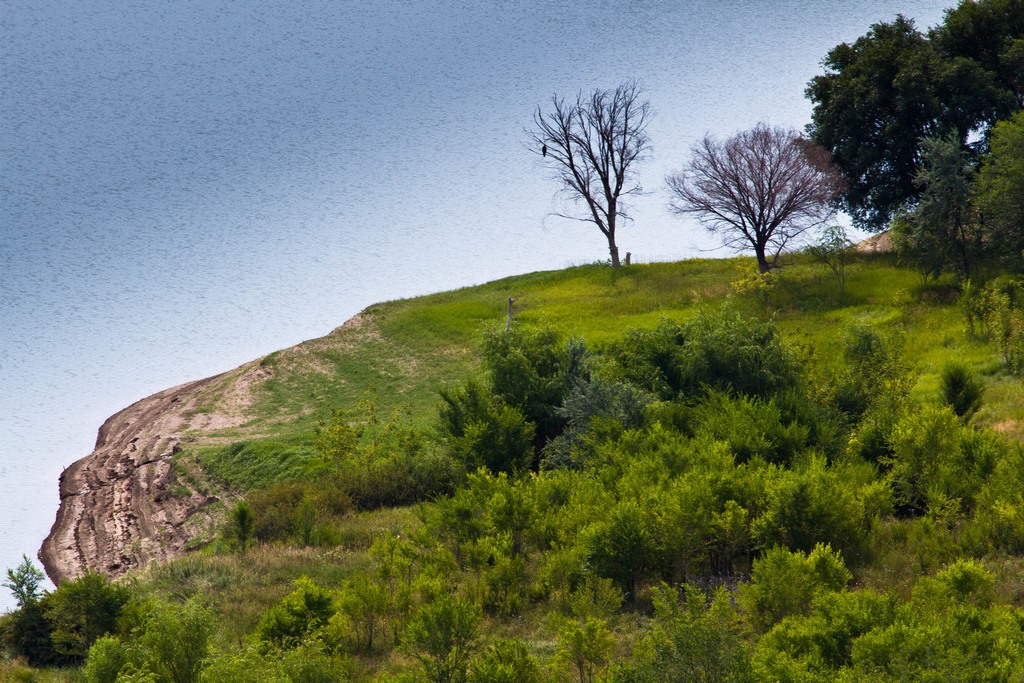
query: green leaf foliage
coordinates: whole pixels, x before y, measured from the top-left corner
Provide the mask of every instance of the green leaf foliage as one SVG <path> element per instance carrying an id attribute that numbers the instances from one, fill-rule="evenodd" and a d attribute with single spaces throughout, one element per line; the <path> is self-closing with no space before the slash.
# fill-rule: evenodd
<path id="1" fill-rule="evenodd" d="M 294 582 L 295 590 L 266 612 L 257 626 L 255 634 L 258 639 L 272 643 L 281 647 L 295 646 L 312 633 L 327 623 L 336 610 L 333 593 L 306 577 L 302 577 Z"/>
<path id="2" fill-rule="evenodd" d="M 1007 261 L 1014 266 L 1019 266 L 1024 243 L 1024 150 L 1024 112 L 1018 112 L 1013 116 L 996 124 L 992 130 L 990 152 L 983 158 L 976 185 L 977 202 L 986 222 L 990 225 L 994 245 Z M 1024 39 L 1019 39 L 1020 51 L 1024 56 Z M 1020 70 L 1024 73 L 1024 57 Z"/>
<path id="3" fill-rule="evenodd" d="M 19 608 L 24 608 L 29 605 L 37 603 L 40 597 L 40 584 L 45 578 L 43 572 L 37 568 L 27 555 L 23 555 L 21 563 L 14 569 L 7 569 L 7 579 L 1 584 L 10 589 L 17 602 Z"/>
<path id="4" fill-rule="evenodd" d="M 468 663 L 477 643 L 478 629 L 481 618 L 480 610 L 476 605 L 449 594 L 443 594 L 431 603 L 424 606 L 413 616 L 406 633 L 406 641 L 411 652 L 419 661 L 426 679 L 432 683 L 461 683 L 466 680 Z"/>
<path id="5" fill-rule="evenodd" d="M 126 588 L 110 582 L 104 575 L 88 573 L 81 577 L 64 583 L 47 598 L 45 605 L 47 617 L 52 626 L 51 635 L 55 651 L 83 659 L 98 638 L 114 631 L 122 609 L 129 600 L 129 594 Z"/>
<path id="6" fill-rule="evenodd" d="M 807 614 L 816 595 L 824 591 L 838 591 L 846 587 L 852 576 L 839 554 L 826 545 L 819 544 L 808 555 L 801 551 L 791 552 L 780 545 L 772 548 L 754 562 L 750 582 L 741 587 L 740 598 L 755 627 L 765 632 L 787 616 Z"/>
<path id="7" fill-rule="evenodd" d="M 484 651 L 475 656 L 471 661 L 468 683 L 541 683 L 542 679 L 539 667 L 522 642 L 517 640 L 500 640 L 493 643 Z"/>
<path id="8" fill-rule="evenodd" d="M 726 589 L 717 589 L 710 598 L 703 590 L 692 584 L 688 584 L 679 589 L 663 586 L 653 592 L 655 615 L 651 628 L 640 645 L 635 661 L 618 666 L 612 679 L 616 683 L 653 683 L 666 680 L 695 681 L 720 681 L 724 683 L 745 683 L 754 681 L 750 649 L 742 634 L 742 619 Z"/>
<path id="9" fill-rule="evenodd" d="M 978 376 L 965 363 L 953 361 L 943 366 L 940 377 L 940 389 L 942 402 L 950 407 L 956 415 L 966 422 L 982 407 L 984 388 Z"/>
<path id="10" fill-rule="evenodd" d="M 773 324 L 752 320 L 735 311 L 701 308 L 695 317 L 682 325 L 663 318 L 655 330 L 629 330 L 624 339 L 612 348 L 611 355 L 623 379 L 648 391 L 665 400 L 698 396 L 708 387 L 721 391 L 766 398 L 797 383 L 799 371 L 795 361 L 782 345 L 777 329 Z"/>
<path id="11" fill-rule="evenodd" d="M 874 24 L 864 36 L 831 49 L 824 61 L 825 73 L 811 79 L 806 92 L 814 107 L 809 128 L 812 139 L 830 151 L 849 181 L 842 205 L 859 226 L 875 231 L 882 230 L 899 211 L 916 205 L 923 188 L 915 182 L 921 167 L 923 138 L 952 135 L 963 146 L 972 132 L 986 133 L 992 124 L 1015 113 L 1020 108 L 1019 83 L 1014 84 L 1014 53 L 993 51 L 987 28 L 992 28 L 997 43 L 1009 48 L 1024 35 L 1020 26 L 1024 12 L 1017 3 L 1003 0 L 982 0 L 976 3 L 966 2 L 946 16 L 947 23 L 925 36 L 902 14 L 892 21 Z M 975 15 L 970 5 L 982 6 Z"/>
<path id="12" fill-rule="evenodd" d="M 515 473 L 525 471 L 533 464 L 534 456 L 535 424 L 528 421 L 521 410 L 504 402 L 500 397 L 491 394 L 478 383 L 470 381 L 460 386 L 441 389 L 440 431 L 449 453 L 470 471 L 483 466 L 494 472 Z"/>

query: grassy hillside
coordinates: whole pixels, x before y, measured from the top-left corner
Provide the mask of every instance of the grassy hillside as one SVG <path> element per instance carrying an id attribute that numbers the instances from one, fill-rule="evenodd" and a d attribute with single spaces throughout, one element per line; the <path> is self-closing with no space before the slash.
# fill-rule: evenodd
<path id="1" fill-rule="evenodd" d="M 767 288 L 758 284 L 752 259 L 700 260 L 610 268 L 595 265 L 514 277 L 466 289 L 374 305 L 328 336 L 263 358 L 266 379 L 254 388 L 250 420 L 177 454 L 178 486 L 222 491 L 249 500 L 257 515 L 256 542 L 240 553 L 229 526 L 210 530 L 192 555 L 128 578 L 131 593 L 177 603 L 193 597 L 209 609 L 216 666 L 230 671 L 227 654 L 246 642 L 237 665 L 287 667 L 291 651 L 340 668 L 330 680 L 420 680 L 427 645 L 417 645 L 416 625 L 449 592 L 479 611 L 472 671 L 487 671 L 505 642 L 518 643 L 519 660 L 533 662 L 540 680 L 650 680 L 667 638 L 716 638 L 724 661 L 735 656 L 736 680 L 824 680 L 873 672 L 882 680 L 900 680 L 890 658 L 901 637 L 949 640 L 963 618 L 982 620 L 1013 662 L 1024 646 L 1024 619 L 1017 534 L 1024 525 L 1015 486 L 1024 408 L 1024 383 L 1007 369 L 993 330 L 969 330 L 954 282 L 928 282 L 887 255 L 860 255 L 848 268 L 845 292 L 826 269 L 797 254 Z M 438 390 L 482 373 L 482 339 L 487 329 L 504 329 L 506 298 L 514 296 L 516 325 L 584 339 L 595 357 L 614 356 L 631 330 L 652 330 L 668 321 L 683 325 L 725 305 L 741 319 L 769 322 L 779 332 L 786 360 L 810 387 L 795 404 L 782 393 L 746 398 L 717 394 L 651 403 L 641 428 L 601 423 L 580 442 L 589 459 L 580 467 L 509 478 L 452 468 L 452 441 L 437 436 Z M 889 417 L 884 408 L 831 423 L 819 409 L 848 365 L 848 332 L 859 325 L 887 344 L 909 389 Z M 951 360 L 965 363 L 985 383 L 984 404 L 966 427 L 940 408 L 940 372 Z M 309 578 L 333 605 L 301 641 L 275 641 L 269 622 L 315 596 L 299 578 Z M 623 571 L 614 530 L 632 518 L 638 524 L 635 557 L 655 557 Z M 820 652 L 821 620 L 854 618 L 863 620 L 839 640 L 840 655 Z M 766 607 L 764 591 L 778 582 L 784 606 Z M 366 612 L 377 610 L 377 640 L 365 641 Z M 924 670 L 949 673 L 962 664 L 925 659 Z M 573 665 L 573 641 L 597 678 Z M 677 603 L 661 584 L 688 586 Z M 925 617 L 949 632 L 919 633 Z M 428 487 L 395 493 L 396 479 Z M 685 540 L 695 524 L 704 530 L 693 548 Z M 946 612 L 944 599 L 975 612 Z M 610 667 L 610 661 L 635 661 L 638 669 Z M 929 465 L 933 450 L 949 460 Z M 135 613 L 136 630 L 150 623 Z M 413 503 L 387 506 L 388 497 Z"/>
<path id="2" fill-rule="evenodd" d="M 357 410 L 361 402 L 373 401 L 379 414 L 403 411 L 405 421 L 424 427 L 436 417 L 438 387 L 477 372 L 482 332 L 504 326 L 507 297 L 515 297 L 514 316 L 518 324 L 552 327 L 567 336 L 584 337 L 589 347 L 599 351 L 631 328 L 652 328 L 663 318 L 686 320 L 698 305 L 731 297 L 748 316 L 773 317 L 790 344 L 814 364 L 833 364 L 842 348 L 836 342 L 846 325 L 856 321 L 902 333 L 907 357 L 916 371 L 915 399 L 934 398 L 941 366 L 953 358 L 967 361 L 988 378 L 987 400 L 976 422 L 1016 433 L 1024 412 L 1024 392 L 1016 378 L 1006 374 L 991 341 L 966 334 L 966 323 L 955 303 L 957 291 L 951 282 L 925 283 L 918 273 L 898 266 L 890 254 L 861 255 L 849 268 L 843 294 L 829 271 L 798 254 L 778 275 L 776 289 L 765 299 L 738 284 L 757 272 L 752 258 L 692 260 L 672 263 L 641 264 L 614 270 L 598 264 L 511 277 L 478 286 L 370 306 L 353 321 L 322 338 L 267 356 L 262 363 L 273 375 L 259 387 L 251 412 L 253 419 L 242 427 L 217 433 L 226 441 L 255 437 L 288 444 L 308 444 L 313 430 L 337 409 Z"/>

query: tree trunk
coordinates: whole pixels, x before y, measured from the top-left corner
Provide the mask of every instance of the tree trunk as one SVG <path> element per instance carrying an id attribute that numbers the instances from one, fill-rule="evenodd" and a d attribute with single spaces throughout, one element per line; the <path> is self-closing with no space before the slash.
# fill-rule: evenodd
<path id="1" fill-rule="evenodd" d="M 620 266 L 620 262 L 618 250 L 617 246 L 616 246 L 612 237 L 609 237 L 609 247 L 612 267 L 617 268 Z"/>
<path id="2" fill-rule="evenodd" d="M 765 250 L 763 246 L 757 245 L 755 248 L 755 253 L 757 260 L 760 274 L 764 274 L 770 271 L 771 265 L 766 261 Z"/>

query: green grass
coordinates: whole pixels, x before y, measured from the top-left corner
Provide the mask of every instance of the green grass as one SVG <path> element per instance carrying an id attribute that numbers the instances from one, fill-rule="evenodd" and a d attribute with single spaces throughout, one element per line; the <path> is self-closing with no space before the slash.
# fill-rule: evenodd
<path id="1" fill-rule="evenodd" d="M 926 284 L 917 272 L 900 266 L 892 255 L 860 255 L 848 266 L 845 292 L 841 292 L 831 272 L 798 254 L 778 274 L 778 284 L 766 302 L 738 292 L 732 284 L 757 272 L 752 258 L 741 258 L 642 264 L 619 269 L 594 264 L 512 277 L 478 286 L 370 306 L 359 317 L 359 324 L 347 324 L 324 337 L 268 355 L 260 364 L 270 377 L 258 385 L 248 424 L 216 433 L 213 443 L 200 437 L 187 454 L 203 465 L 215 485 L 244 490 L 300 476 L 311 453 L 311 433 L 338 409 L 357 412 L 361 401 L 373 401 L 380 416 L 402 409 L 406 425 L 428 429 L 436 415 L 438 386 L 478 373 L 480 339 L 484 329 L 504 327 L 507 297 L 515 297 L 514 317 L 519 324 L 551 326 L 568 336 L 582 336 L 592 349 L 601 350 L 631 328 L 654 327 L 662 317 L 685 321 L 700 304 L 715 304 L 729 298 L 747 315 L 774 317 L 786 341 L 812 364 L 831 364 L 841 358 L 843 331 L 853 323 L 867 324 L 902 339 L 905 357 L 918 377 L 912 398 L 924 402 L 938 401 L 938 377 L 943 364 L 953 359 L 964 360 L 986 379 L 985 403 L 975 422 L 1017 435 L 1024 434 L 1024 382 L 1005 373 L 991 342 L 970 337 L 955 303 L 956 290 L 948 279 Z"/>
<path id="2" fill-rule="evenodd" d="M 310 463 L 315 456 L 308 439 L 289 443 L 268 439 L 251 441 L 239 441 L 226 446 L 204 449 L 196 454 L 198 461 L 215 483 L 233 490 L 248 490 L 266 487 L 278 482 L 302 479 L 308 474 Z"/>
<path id="3" fill-rule="evenodd" d="M 413 508 L 396 508 L 354 514 L 339 522 L 336 531 L 342 543 L 333 548 L 300 548 L 276 545 L 253 545 L 244 556 L 235 553 L 217 552 L 216 548 L 196 552 L 134 575 L 130 579 L 142 594 L 173 599 L 184 599 L 199 595 L 221 615 L 223 646 L 236 645 L 242 637 L 252 631 L 265 611 L 291 591 L 295 580 L 305 575 L 323 586 L 339 586 L 354 573 L 366 570 L 371 565 L 367 551 L 377 536 L 388 534 L 407 534 L 420 525 Z"/>

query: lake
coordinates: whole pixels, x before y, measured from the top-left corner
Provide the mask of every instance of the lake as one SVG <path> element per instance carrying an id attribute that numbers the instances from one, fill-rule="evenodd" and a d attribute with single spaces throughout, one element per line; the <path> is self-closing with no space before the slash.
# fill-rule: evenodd
<path id="1" fill-rule="evenodd" d="M 58 509 L 57 482 L 62 468 L 91 451 L 99 424 L 118 409 L 161 389 L 220 372 L 282 347 L 325 334 L 373 302 L 480 283 L 507 275 L 607 259 L 607 244 L 595 228 L 555 217 L 557 187 L 524 143 L 533 112 L 552 98 L 639 78 L 651 102 L 653 155 L 639 170 L 646 193 L 632 204 L 634 222 L 620 230 L 619 248 L 642 262 L 724 254 L 700 227 L 669 215 L 663 176 L 683 165 L 691 145 L 707 132 L 725 136 L 761 121 L 801 128 L 811 115 L 802 91 L 829 49 L 902 12 L 924 28 L 940 21 L 944 4 L 922 0 L 843 2 L 837 0 L 572 2 L 525 0 L 353 2 L 342 0 L 233 2 L 202 0 L 175 2 L 5 0 L 0 11 L 0 552 L 0 571 L 34 556 Z M 4 590 L 0 610 L 14 605 Z"/>

